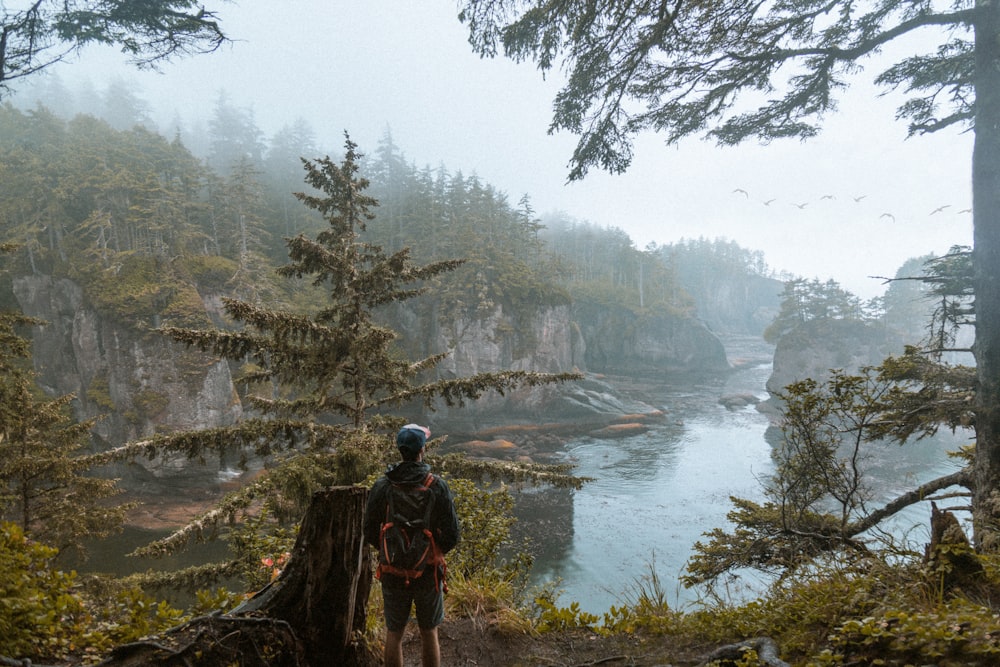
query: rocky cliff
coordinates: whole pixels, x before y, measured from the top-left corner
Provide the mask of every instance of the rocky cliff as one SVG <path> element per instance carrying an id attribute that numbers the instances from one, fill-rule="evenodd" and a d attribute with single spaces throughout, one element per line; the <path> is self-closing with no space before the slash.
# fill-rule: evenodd
<path id="1" fill-rule="evenodd" d="M 110 447 L 158 433 L 230 425 L 242 415 L 242 408 L 226 363 L 194 350 L 186 349 L 155 332 L 143 331 L 98 314 L 88 303 L 80 286 L 69 279 L 35 275 L 16 278 L 13 282 L 13 291 L 23 313 L 47 322 L 32 331 L 33 357 L 39 384 L 52 395 L 75 394 L 73 407 L 78 419 L 100 417 L 94 432 L 101 446 Z M 160 474 L 186 467 L 186 461 L 159 461 L 145 467 Z"/>
<path id="2" fill-rule="evenodd" d="M 720 339 L 699 320 L 679 314 L 659 313 L 638 314 L 626 308 L 602 306 L 591 303 L 580 303 L 574 307 L 574 318 L 578 322 L 586 347 L 584 356 L 587 368 L 595 372 L 622 375 L 676 374 L 721 372 L 730 369 L 724 347 Z"/>
<path id="3" fill-rule="evenodd" d="M 460 320 L 447 327 L 433 326 L 435 333 L 434 347 L 439 350 L 449 350 L 449 356 L 437 367 L 441 377 L 464 377 L 478 373 L 511 370 L 557 373 L 585 369 L 585 344 L 567 306 L 540 307 L 529 317 L 511 318 L 501 305 L 488 317 L 476 320 Z"/>
<path id="4" fill-rule="evenodd" d="M 887 356 L 903 353 L 904 341 L 902 337 L 880 325 L 853 320 L 820 319 L 804 323 L 779 339 L 775 347 L 772 373 L 766 384 L 767 390 L 773 395 L 795 381 L 811 378 L 821 382 L 829 378 L 831 369 L 842 369 L 848 372 L 855 372 L 863 366 L 873 366 L 882 362 Z M 772 399 L 767 405 L 773 407 L 775 403 Z"/>
<path id="5" fill-rule="evenodd" d="M 12 289 L 23 312 L 48 323 L 33 331 L 34 359 L 40 383 L 52 395 L 74 394 L 76 416 L 81 419 L 104 415 L 95 430 L 100 447 L 110 447 L 158 433 L 225 426 L 239 419 L 244 412 L 225 362 L 174 343 L 146 326 L 122 322 L 94 310 L 80 286 L 69 279 L 37 275 L 15 278 Z M 606 310 L 555 305 L 511 315 L 499 305 L 489 317 L 444 323 L 430 310 L 419 316 L 413 311 L 398 312 L 394 318 L 408 348 L 450 352 L 436 370 L 440 378 L 465 377 L 478 373 L 517 370 L 557 373 L 592 370 L 615 373 L 678 373 L 727 370 L 728 365 L 722 343 L 699 321 L 681 316 L 638 316 L 625 309 Z M 581 383 L 489 394 L 463 407 L 440 406 L 432 413 L 413 415 L 449 428 L 471 431 L 505 422 L 540 423 L 577 420 L 594 422 L 652 408 L 620 399 L 609 385 L 591 375 Z M 187 300 L 196 302 L 206 326 L 220 323 L 218 297 L 193 295 Z M 161 474 L 186 467 L 185 461 L 158 462 L 146 467 Z M 146 324 L 159 324 L 159 314 Z"/>

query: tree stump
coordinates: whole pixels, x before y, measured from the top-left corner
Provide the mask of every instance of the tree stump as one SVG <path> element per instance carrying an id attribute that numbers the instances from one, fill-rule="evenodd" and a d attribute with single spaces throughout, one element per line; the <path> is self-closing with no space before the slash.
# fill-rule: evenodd
<path id="1" fill-rule="evenodd" d="M 925 548 L 925 564 L 929 570 L 940 578 L 942 592 L 958 591 L 969 595 L 983 584 L 983 568 L 957 518 L 949 510 L 939 510 L 935 502 L 931 502 L 931 541 Z"/>
<path id="2" fill-rule="evenodd" d="M 366 609 L 372 581 L 371 563 L 366 553 L 362 524 L 368 490 L 361 487 L 335 487 L 315 493 L 301 525 L 290 558 L 278 578 L 229 614 L 202 617 L 166 632 L 161 638 L 118 647 L 102 665 L 106 667 L 157 666 L 188 664 L 187 657 L 198 654 L 201 664 L 237 664 L 242 667 L 287 665 L 298 667 L 325 667 L 330 664 L 351 667 L 370 667 L 379 664 L 379 659 L 360 637 L 365 625 Z"/>

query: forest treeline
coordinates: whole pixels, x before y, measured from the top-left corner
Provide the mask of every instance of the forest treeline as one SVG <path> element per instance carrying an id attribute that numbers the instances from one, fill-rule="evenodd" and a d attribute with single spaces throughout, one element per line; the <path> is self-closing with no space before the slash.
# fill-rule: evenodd
<path id="1" fill-rule="evenodd" d="M 67 276 L 80 282 L 92 303 L 106 314 L 133 323 L 195 325 L 201 316 L 177 285 L 186 284 L 262 302 L 296 300 L 286 284 L 274 280 L 273 269 L 286 260 L 286 238 L 316 232 L 322 222 L 315 213 L 297 205 L 292 193 L 303 189 L 302 161 L 327 154 L 317 146 L 313 130 L 302 120 L 289 124 L 265 142 L 251 115 L 220 96 L 196 149 L 188 148 L 180 131 L 171 139 L 152 129 L 142 103 L 123 86 L 109 85 L 102 104 L 92 104 L 107 117 L 51 111 L 45 105 L 26 110 L 9 104 L 0 109 L 0 215 L 4 240 L 19 245 L 17 272 Z M 771 274 L 761 254 L 723 239 L 697 239 L 639 249 L 623 229 L 577 220 L 561 213 L 537 214 L 527 194 L 513 203 L 506 193 L 473 174 L 412 164 L 387 131 L 361 161 L 379 203 L 377 218 L 367 228 L 364 239 L 392 251 L 409 246 L 416 261 L 462 258 L 467 262 L 437 293 L 442 317 L 477 317 L 501 305 L 509 312 L 584 299 L 645 311 L 696 314 L 696 301 L 705 294 L 706 281 Z"/>

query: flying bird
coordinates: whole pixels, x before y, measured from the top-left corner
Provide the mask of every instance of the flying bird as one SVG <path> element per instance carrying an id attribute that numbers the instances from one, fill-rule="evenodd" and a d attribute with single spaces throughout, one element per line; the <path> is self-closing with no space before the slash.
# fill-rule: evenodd
<path id="1" fill-rule="evenodd" d="M 808 204 L 808 202 L 805 202 L 800 204 L 796 203 L 792 203 L 792 205 L 800 209 L 804 209 Z"/>
<path id="2" fill-rule="evenodd" d="M 868 196 L 866 195 L 862 195 L 858 196 L 852 197 L 855 203 L 859 203 L 862 200 Z"/>
<path id="3" fill-rule="evenodd" d="M 951 206 L 952 205 L 943 205 L 931 211 L 930 215 L 934 215 L 935 214 L 943 211 Z"/>
<path id="4" fill-rule="evenodd" d="M 880 219 L 885 218 L 889 218 L 891 222 L 895 222 L 895 217 L 893 214 L 889 213 L 884 213 L 880 215 Z"/>
<path id="5" fill-rule="evenodd" d="M 763 203 L 765 206 L 769 206 L 772 202 L 776 201 L 776 198 L 774 198 L 767 200 L 763 201 Z"/>
<path id="6" fill-rule="evenodd" d="M 731 191 L 734 193 L 739 193 L 743 194 L 747 199 L 749 196 L 748 192 L 742 189 L 738 188 Z"/>
<path id="7" fill-rule="evenodd" d="M 836 199 L 834 195 L 827 194 L 820 197 L 821 200 L 831 200 Z"/>
<path id="8" fill-rule="evenodd" d="M 972 209 L 971 208 L 968 208 L 958 211 L 959 214 L 967 213 L 971 213 L 972 211 Z"/>

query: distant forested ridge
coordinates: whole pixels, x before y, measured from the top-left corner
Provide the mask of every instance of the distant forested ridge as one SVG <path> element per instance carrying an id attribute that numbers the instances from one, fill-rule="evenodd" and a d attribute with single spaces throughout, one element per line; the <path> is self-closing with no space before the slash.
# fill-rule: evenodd
<path id="1" fill-rule="evenodd" d="M 108 415 L 96 429 L 109 445 L 164 430 L 221 426 L 240 418 L 243 410 L 236 378 L 240 370 L 193 351 L 182 350 L 152 330 L 165 327 L 225 326 L 220 298 L 229 296 L 308 311 L 318 302 L 315 286 L 275 280 L 274 268 L 285 263 L 286 239 L 299 233 L 314 234 L 322 223 L 291 194 L 303 188 L 301 158 L 320 155 L 312 130 L 301 120 L 280 130 L 268 142 L 254 125 L 252 117 L 219 98 L 198 156 L 176 135 L 172 140 L 143 124 L 142 106 L 122 88 L 110 87 L 107 107 L 133 119 L 116 117 L 114 124 L 88 114 L 67 119 L 40 106 L 25 111 L 8 104 L 0 108 L 0 224 L 4 240 L 19 244 L 2 296 L 5 307 L 21 309 L 50 323 L 33 333 L 38 381 L 51 393 L 74 394 L 77 418 Z M 463 257 L 467 263 L 407 307 L 383 310 L 384 322 L 401 333 L 400 344 L 417 356 L 450 350 L 449 359 L 436 370 L 459 375 L 500 369 L 603 372 L 719 371 L 728 367 L 720 341 L 699 319 L 703 306 L 696 300 L 718 289 L 728 275 L 698 261 L 729 262 L 757 275 L 756 256 L 722 243 L 718 248 L 743 257 L 734 264 L 697 243 L 639 250 L 620 229 L 578 222 L 562 216 L 539 217 L 526 195 L 516 202 L 473 174 L 416 166 L 405 158 L 388 131 L 362 162 L 379 205 L 364 235 L 389 250 L 409 247 L 418 263 Z M 714 314 L 717 331 L 734 323 L 744 331 L 754 316 L 744 314 L 723 317 L 717 303 L 704 303 L 704 313 Z M 693 275 L 713 275 L 712 287 L 695 282 Z M 499 410 L 487 401 L 474 410 Z"/>

